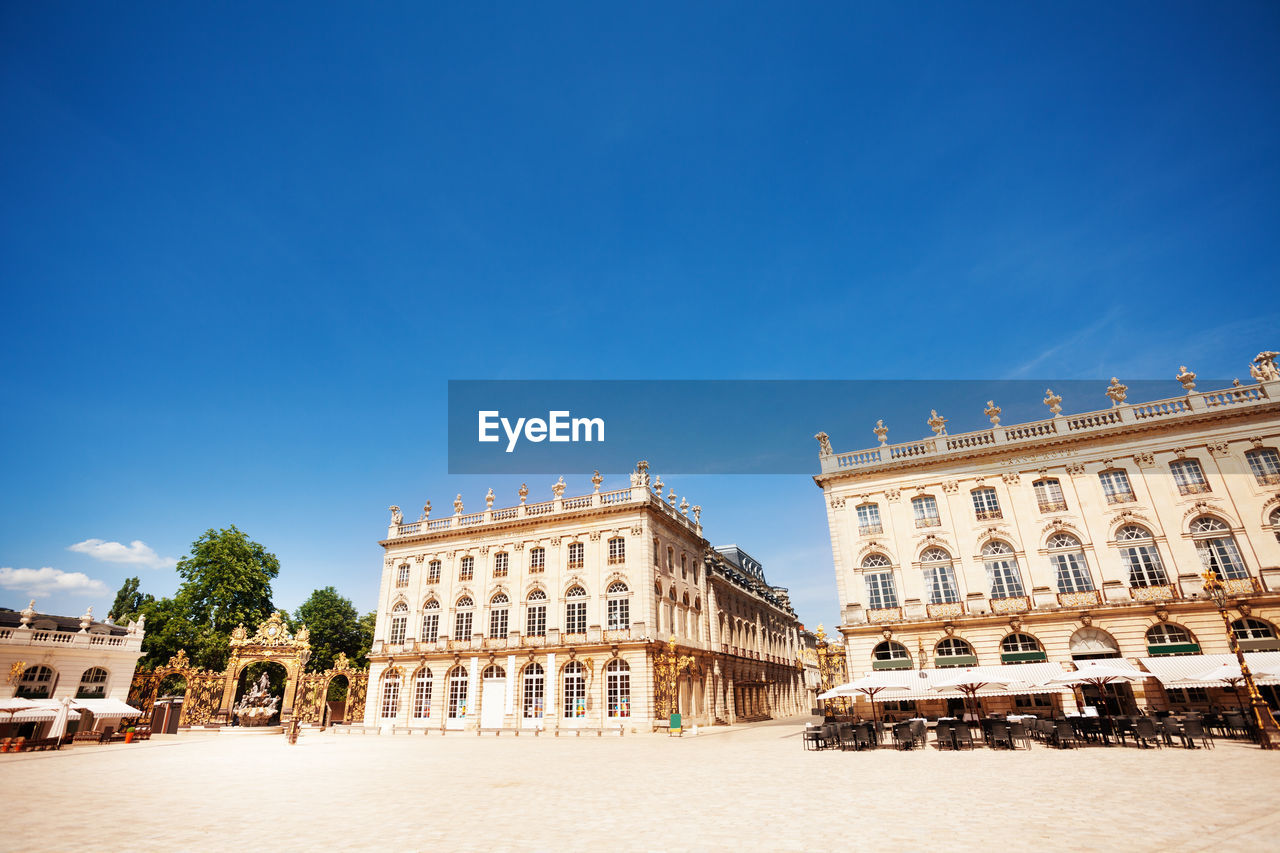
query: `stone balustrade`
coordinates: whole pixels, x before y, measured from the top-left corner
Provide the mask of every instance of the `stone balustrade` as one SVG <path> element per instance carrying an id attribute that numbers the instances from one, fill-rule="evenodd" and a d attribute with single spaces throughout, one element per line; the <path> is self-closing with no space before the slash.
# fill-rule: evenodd
<path id="1" fill-rule="evenodd" d="M 141 649 L 142 634 L 118 635 L 81 632 L 70 632 L 23 628 L 0 628 L 0 644 L 10 645 L 70 648 L 112 648 L 124 651 L 137 651 Z"/>

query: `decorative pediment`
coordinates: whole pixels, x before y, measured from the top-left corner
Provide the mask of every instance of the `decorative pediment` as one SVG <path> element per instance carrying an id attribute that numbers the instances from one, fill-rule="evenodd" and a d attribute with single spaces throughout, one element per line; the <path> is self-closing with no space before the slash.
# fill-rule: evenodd
<path id="1" fill-rule="evenodd" d="M 305 627 L 300 629 L 297 637 L 290 632 L 281 612 L 277 611 L 260 624 L 253 636 L 248 636 L 242 625 L 233 632 L 230 643 L 233 649 L 241 647 L 263 647 L 275 649 L 293 649 L 303 647 L 309 648 L 309 633 Z"/>

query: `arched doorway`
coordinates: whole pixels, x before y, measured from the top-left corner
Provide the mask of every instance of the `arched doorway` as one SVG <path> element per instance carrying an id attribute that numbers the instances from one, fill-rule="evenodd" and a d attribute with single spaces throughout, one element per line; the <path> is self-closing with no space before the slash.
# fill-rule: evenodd
<path id="1" fill-rule="evenodd" d="M 501 665 L 491 664 L 482 671 L 481 682 L 482 688 L 480 696 L 480 728 L 485 729 L 502 729 L 505 712 L 506 672 Z"/>
<path id="2" fill-rule="evenodd" d="M 151 726 L 153 733 L 176 734 L 180 722 L 188 684 L 184 673 L 173 672 L 160 678 L 155 691 L 155 698 L 151 716 Z"/>
<path id="3" fill-rule="evenodd" d="M 1112 682 L 1099 687 L 1095 685 L 1083 685 L 1079 688 L 1083 705 L 1097 707 L 1099 712 L 1109 716 L 1135 713 L 1138 708 L 1131 684 Z M 1079 629 L 1070 637 L 1069 648 L 1073 661 L 1084 661 L 1110 659 L 1121 659 L 1121 654 L 1117 641 L 1107 632 L 1098 628 L 1088 626 Z"/>
<path id="4" fill-rule="evenodd" d="M 322 727 L 345 723 L 347 716 L 348 699 L 350 691 L 350 680 L 345 674 L 339 673 L 329 679 L 325 694 L 321 723 Z"/>
<path id="5" fill-rule="evenodd" d="M 283 664 L 273 661 L 256 661 L 242 666 L 236 680 L 236 689 L 231 710 L 231 726 L 277 726 L 281 724 L 284 697 L 290 674 Z"/>

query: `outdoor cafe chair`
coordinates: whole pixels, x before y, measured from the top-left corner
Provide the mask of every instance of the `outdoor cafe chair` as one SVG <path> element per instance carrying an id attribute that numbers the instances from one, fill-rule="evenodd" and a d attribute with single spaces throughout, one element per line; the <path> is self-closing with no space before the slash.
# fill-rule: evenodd
<path id="1" fill-rule="evenodd" d="M 852 723 L 845 722 L 837 725 L 837 738 L 839 746 L 842 750 L 852 748 L 856 748 L 856 744 L 854 734 L 854 727 Z"/>
<path id="2" fill-rule="evenodd" d="M 805 750 L 817 749 L 821 749 L 822 737 L 822 732 L 820 727 L 808 727 L 802 734 L 802 742 Z"/>
<path id="3" fill-rule="evenodd" d="M 999 721 L 991 723 L 990 730 L 990 743 L 992 747 L 998 747 L 1003 746 L 1013 750 L 1014 747 L 1009 727 L 1007 722 Z"/>
<path id="4" fill-rule="evenodd" d="M 1161 747 L 1161 739 L 1157 733 L 1153 720 L 1148 717 L 1138 717 L 1135 722 L 1134 727 L 1134 733 L 1135 741 L 1139 743 L 1145 749 L 1150 741 L 1158 747 Z"/>
<path id="5" fill-rule="evenodd" d="M 910 722 L 902 722 L 894 725 L 893 733 L 896 746 L 900 749 L 912 749 L 915 744 L 915 735 Z"/>
<path id="6" fill-rule="evenodd" d="M 1078 739 L 1071 723 L 1066 720 L 1059 720 L 1054 722 L 1054 729 L 1053 733 L 1055 745 L 1059 748 L 1076 748 L 1078 744 Z"/>
<path id="7" fill-rule="evenodd" d="M 953 732 L 957 751 L 966 746 L 970 749 L 974 749 L 974 744 L 971 730 L 968 724 L 962 721 L 958 721 L 953 726 Z"/>
<path id="8" fill-rule="evenodd" d="M 872 749 L 876 748 L 876 740 L 874 734 L 874 726 L 870 723 L 865 723 L 854 726 L 853 733 L 855 750 Z"/>
<path id="9" fill-rule="evenodd" d="M 1227 713 L 1224 718 L 1224 727 L 1227 731 L 1229 737 L 1248 736 L 1249 733 L 1244 716 L 1237 713 Z"/>
<path id="10" fill-rule="evenodd" d="M 1022 743 L 1025 748 L 1029 749 L 1031 744 L 1031 739 L 1025 724 L 1021 721 L 1009 722 L 1009 731 L 1012 747 L 1016 748 L 1018 743 Z"/>
<path id="11" fill-rule="evenodd" d="M 1183 721 L 1182 728 L 1183 739 L 1188 748 L 1195 748 L 1195 741 L 1199 740 L 1204 747 L 1212 749 L 1214 745 L 1212 737 L 1206 730 L 1201 720 L 1194 718 L 1188 718 Z"/>
<path id="12" fill-rule="evenodd" d="M 918 720 L 912 720 L 910 724 L 912 735 L 917 745 L 922 747 L 926 745 L 928 731 L 925 722 Z"/>
<path id="13" fill-rule="evenodd" d="M 936 724 L 935 733 L 935 740 L 937 748 L 941 750 L 950 749 L 954 750 L 956 746 L 954 738 L 954 724 L 950 721 L 940 721 Z"/>

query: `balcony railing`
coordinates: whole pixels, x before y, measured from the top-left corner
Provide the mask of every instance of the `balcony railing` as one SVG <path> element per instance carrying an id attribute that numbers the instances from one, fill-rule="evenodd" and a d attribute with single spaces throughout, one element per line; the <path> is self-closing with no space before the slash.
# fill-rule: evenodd
<path id="1" fill-rule="evenodd" d="M 0 628 L 0 644 L 42 646 L 63 646 L 74 647 L 103 646 L 109 648 L 135 650 L 141 648 L 142 634 L 119 635 L 54 631 L 18 628 Z"/>
<path id="2" fill-rule="evenodd" d="M 989 520 L 1000 519 L 1004 518 L 1000 509 L 987 509 L 985 510 L 976 510 L 975 515 L 978 520 Z"/>
<path id="3" fill-rule="evenodd" d="M 1181 597 L 1179 588 L 1172 584 L 1164 584 L 1160 585 L 1151 585 L 1143 587 L 1130 587 L 1131 598 L 1136 601 L 1147 602 L 1172 601 Z"/>
<path id="4" fill-rule="evenodd" d="M 1061 512 L 1067 510 L 1067 505 L 1065 501 L 1045 501 L 1038 504 L 1039 511 L 1042 513 Z"/>
<path id="5" fill-rule="evenodd" d="M 1211 491 L 1210 485 L 1206 482 L 1201 483 L 1182 483 L 1178 484 L 1178 490 L 1181 495 L 1187 495 L 1207 493 Z"/>
<path id="6" fill-rule="evenodd" d="M 900 621 L 902 617 L 902 611 L 900 607 L 891 607 L 887 608 L 872 608 L 867 610 L 868 622 L 878 623 Z"/>
<path id="7" fill-rule="evenodd" d="M 990 599 L 991 608 L 993 613 L 1002 614 L 1006 613 L 1021 612 L 1030 610 L 1030 600 L 1028 596 L 1015 596 L 1011 597 Z"/>
<path id="8" fill-rule="evenodd" d="M 1245 595 L 1254 593 L 1258 591 L 1258 585 L 1256 579 L 1249 577 L 1242 578 L 1222 579 L 1221 583 L 1225 591 L 1230 595 Z"/>
<path id="9" fill-rule="evenodd" d="M 1101 593 L 1096 590 L 1085 590 L 1072 592 L 1058 593 L 1057 598 L 1059 605 L 1065 607 L 1081 607 L 1096 606 L 1101 604 Z"/>
<path id="10" fill-rule="evenodd" d="M 928 516 L 915 519 L 915 528 L 925 528 L 942 526 L 941 525 L 940 517 L 934 516 Z"/>
<path id="11" fill-rule="evenodd" d="M 1256 478 L 1259 485 L 1280 485 L 1280 473 L 1265 473 L 1256 475 Z"/>
<path id="12" fill-rule="evenodd" d="M 883 533 L 883 525 L 880 523 L 871 524 L 859 525 L 858 531 L 860 536 L 879 534 Z"/>
<path id="13" fill-rule="evenodd" d="M 1106 499 L 1108 504 L 1116 504 L 1132 502 L 1136 502 L 1136 495 L 1131 491 L 1126 492 L 1122 492 L 1106 493 Z"/>
<path id="14" fill-rule="evenodd" d="M 945 602 L 941 603 L 932 603 L 926 605 L 926 610 L 930 618 L 951 618 L 958 617 L 964 614 L 964 606 L 962 602 Z"/>

